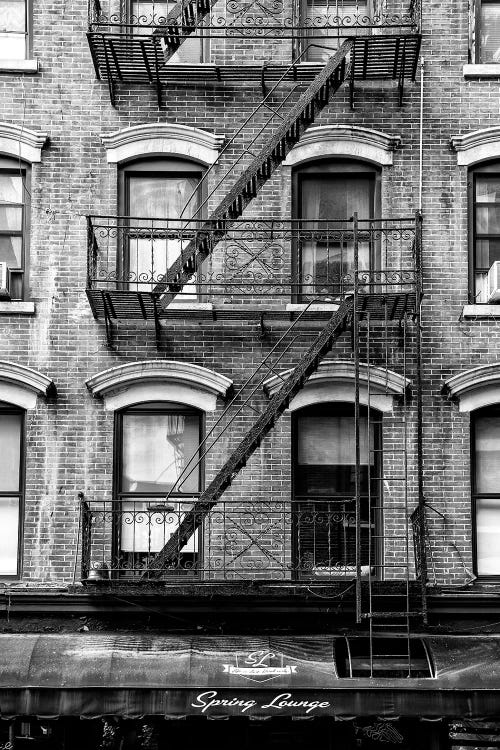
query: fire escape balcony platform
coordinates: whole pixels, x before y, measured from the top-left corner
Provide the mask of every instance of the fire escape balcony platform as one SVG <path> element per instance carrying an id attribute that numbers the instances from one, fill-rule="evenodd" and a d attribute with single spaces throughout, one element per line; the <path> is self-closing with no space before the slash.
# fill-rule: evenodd
<path id="1" fill-rule="evenodd" d="M 266 218 L 223 221 L 196 219 L 150 219 L 114 216 L 88 216 L 88 270 L 86 291 L 93 314 L 97 319 L 162 321 L 178 319 L 219 320 L 292 320 L 300 315 L 302 319 L 328 320 L 340 302 L 354 293 L 356 285 L 360 316 L 383 321 L 399 320 L 415 311 L 419 274 L 418 264 L 419 222 L 417 216 L 386 219 L 355 220 L 289 220 Z M 192 275 L 183 290 L 167 279 L 167 258 L 174 253 L 187 256 L 193 243 L 202 241 L 208 246 L 209 256 Z M 305 275 L 300 257 L 318 247 L 324 258 L 324 266 L 312 275 Z M 357 244 L 370 268 L 352 269 L 352 254 Z M 172 296 L 172 304 L 161 305 L 164 294 Z"/>
<path id="2" fill-rule="evenodd" d="M 310 83 L 324 66 L 322 62 L 300 62 L 296 65 L 263 60 L 262 63 L 242 64 L 237 62 L 222 64 L 165 62 L 159 34 L 121 34 L 91 31 L 87 35 L 96 72 L 98 78 L 113 84 L 147 84 L 155 86 L 173 85 L 224 84 L 240 85 L 244 82 L 253 82 L 257 85 L 276 83 L 279 79 Z M 352 79 L 357 80 L 390 80 L 415 79 L 421 38 L 417 33 L 399 35 L 368 35 L 356 37 L 352 59 Z M 251 33 L 242 37 L 242 43 L 252 39 Z M 210 29 L 204 29 L 204 35 L 210 38 Z M 221 31 L 213 30 L 214 36 L 220 36 Z M 308 44 L 315 41 L 307 38 Z"/>
<path id="3" fill-rule="evenodd" d="M 189 303 L 173 304 L 162 310 L 159 303 L 160 295 L 150 292 L 144 292 L 112 290 L 108 291 L 87 289 L 86 292 L 94 317 L 101 320 L 107 316 L 115 320 L 129 320 L 164 321 L 175 320 L 220 321 L 241 321 L 252 320 L 265 322 L 278 321 L 290 321 L 300 316 L 303 321 L 327 321 L 335 310 L 335 303 L 327 303 L 318 299 L 318 304 L 312 304 L 309 309 L 306 303 L 289 305 L 285 299 L 279 308 L 274 300 L 273 306 L 264 298 L 252 304 L 205 304 Z M 399 322 L 407 314 L 414 314 L 416 306 L 415 292 L 383 292 L 361 293 L 359 297 L 359 311 L 361 320 L 370 317 L 370 321 Z"/>

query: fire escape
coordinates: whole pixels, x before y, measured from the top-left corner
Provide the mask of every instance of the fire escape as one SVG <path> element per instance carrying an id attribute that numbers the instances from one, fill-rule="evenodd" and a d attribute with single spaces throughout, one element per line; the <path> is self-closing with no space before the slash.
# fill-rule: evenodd
<path id="1" fill-rule="evenodd" d="M 310 583 L 353 582 L 357 622 L 367 621 L 373 634 L 378 626 L 409 629 L 412 619 L 426 615 L 426 527 L 422 477 L 422 401 L 420 377 L 421 216 L 365 220 L 353 216 L 341 221 L 284 220 L 270 217 L 246 218 L 244 212 L 302 136 L 345 83 L 353 105 L 356 81 L 396 80 L 401 104 L 405 81 L 415 77 L 419 51 L 418 8 L 414 2 L 400 15 L 387 12 L 386 3 L 376 3 L 371 15 L 360 14 L 357 0 L 352 1 L 358 12 L 349 16 L 328 16 L 318 30 L 299 11 L 291 19 L 269 14 L 264 23 L 264 39 L 289 44 L 292 61 L 249 65 L 244 74 L 262 83 L 263 99 L 223 149 L 217 163 L 203 175 L 206 196 L 196 209 L 166 220 L 116 216 L 88 216 L 88 267 L 87 294 L 94 316 L 105 321 L 109 344 L 114 345 L 113 325 L 119 320 L 154 320 L 158 342 L 167 320 L 186 314 L 181 302 L 194 298 L 215 304 L 190 314 L 216 319 L 258 318 L 265 333 L 265 321 L 288 321 L 288 327 L 271 351 L 230 402 L 183 471 L 184 475 L 207 457 L 225 434 L 241 434 L 242 414 L 255 409 L 254 400 L 267 388 L 269 399 L 206 488 L 189 502 L 176 502 L 174 490 L 158 508 L 130 512 L 133 524 L 143 512 L 168 531 L 159 550 L 149 548 L 125 565 L 109 543 L 105 530 L 124 523 L 124 512 L 108 501 L 82 501 L 81 554 L 82 579 L 89 581 L 97 557 L 111 580 L 170 581 L 189 574 L 205 581 L 258 579 L 306 580 Z M 232 488 L 260 445 L 309 379 L 326 363 L 344 359 L 348 348 L 354 373 L 354 485 L 351 497 L 292 507 L 273 500 L 248 507 L 230 497 Z M 153 17 L 147 25 L 138 18 L 104 15 L 94 0 L 88 37 L 98 77 L 107 81 L 114 104 L 119 84 L 145 82 L 155 87 L 160 105 L 163 85 L 211 79 L 222 84 L 230 80 L 236 66 L 172 62 L 172 57 L 193 34 L 211 41 L 262 37 L 257 25 L 227 2 L 221 23 L 210 1 L 182 0 L 164 17 Z M 369 436 L 375 393 L 389 393 L 394 367 L 402 384 L 391 436 L 384 442 L 383 461 Z M 326 254 L 325 270 L 320 280 L 306 278 L 296 259 L 305 245 L 315 242 Z M 333 559 L 329 546 L 341 534 L 354 551 L 343 562 Z M 149 266 L 139 266 L 133 248 L 139 241 L 149 247 Z M 178 256 L 168 269 L 158 262 L 158 254 L 174 247 Z M 326 48 L 326 61 L 310 61 L 311 48 Z M 363 450 L 371 455 L 368 482 L 363 477 Z M 371 258 L 369 267 L 359 259 L 367 247 Z M 319 333 L 302 325 L 321 322 Z M 324 551 L 316 558 L 309 539 Z M 292 357 L 295 365 L 282 370 Z M 261 562 L 255 565 L 255 549 Z"/>

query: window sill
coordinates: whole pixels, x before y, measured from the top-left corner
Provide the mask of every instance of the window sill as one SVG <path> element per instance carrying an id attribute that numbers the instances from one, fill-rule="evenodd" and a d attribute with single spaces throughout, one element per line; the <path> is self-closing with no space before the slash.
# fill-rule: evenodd
<path id="1" fill-rule="evenodd" d="M 0 59 L 0 73 L 13 73 L 34 74 L 39 72 L 39 63 L 37 59 L 20 60 L 12 59 Z"/>
<path id="2" fill-rule="evenodd" d="M 330 302 L 332 303 L 320 303 L 309 305 L 305 303 L 290 303 L 286 305 L 286 312 L 301 312 L 306 310 L 306 308 L 311 311 L 322 312 L 322 311 L 334 313 L 339 307 L 338 303 Z"/>
<path id="3" fill-rule="evenodd" d="M 479 318 L 486 319 L 491 318 L 500 319 L 500 305 L 478 304 L 472 304 L 463 306 L 461 317 L 463 319 L 473 318 L 475 319 Z"/>
<path id="4" fill-rule="evenodd" d="M 34 315 L 36 311 L 34 302 L 12 301 L 0 301 L 0 315 Z"/>
<path id="5" fill-rule="evenodd" d="M 464 78 L 472 79 L 481 78 L 500 78 L 500 64 L 494 63 L 488 64 L 467 64 L 463 66 L 463 72 Z"/>

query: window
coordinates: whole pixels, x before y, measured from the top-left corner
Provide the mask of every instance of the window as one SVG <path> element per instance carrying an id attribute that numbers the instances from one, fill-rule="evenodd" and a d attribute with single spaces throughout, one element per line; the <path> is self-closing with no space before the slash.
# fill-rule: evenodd
<path id="1" fill-rule="evenodd" d="M 306 28 L 304 43 L 306 50 L 305 59 L 311 62 L 326 62 L 331 55 L 338 49 L 347 36 L 355 36 L 365 35 L 371 31 L 365 26 L 372 22 L 373 14 L 370 0 L 302 0 L 304 24 Z"/>
<path id="2" fill-rule="evenodd" d="M 476 35 L 476 62 L 481 63 L 500 63 L 500 0 L 476 0 Z"/>
<path id="3" fill-rule="evenodd" d="M 336 296 L 352 278 L 354 259 L 354 246 L 352 234 L 352 224 L 349 220 L 356 211 L 360 220 L 368 220 L 379 214 L 380 194 L 380 173 L 367 163 L 345 160 L 324 161 L 311 164 L 295 171 L 293 184 L 294 200 L 294 218 L 301 220 L 294 255 L 294 267 L 299 281 L 298 300 L 326 294 Z M 377 268 L 377 246 L 369 240 L 359 242 L 359 269 Z"/>
<path id="4" fill-rule="evenodd" d="M 28 10 L 26 0 L 0 0 L 0 59 L 18 60 L 27 58 L 28 46 Z"/>
<path id="5" fill-rule="evenodd" d="M 131 19 L 132 23 L 153 25 L 158 24 L 162 25 L 166 23 L 166 19 L 168 15 L 176 5 L 176 0 L 171 0 L 170 2 L 151 0 L 131 0 L 130 9 Z M 172 64 L 179 63 L 199 63 L 208 61 L 208 39 L 203 39 L 196 33 L 182 39 L 179 50 L 170 57 L 168 62 Z M 143 34 L 151 34 L 151 29 L 146 26 L 142 32 Z"/>
<path id="6" fill-rule="evenodd" d="M 18 577 L 20 572 L 19 565 L 21 542 L 21 525 L 20 521 L 23 508 L 23 481 L 24 467 L 23 462 L 24 448 L 23 443 L 24 421 L 24 412 L 16 407 L 0 402 L 0 577 Z"/>
<path id="7" fill-rule="evenodd" d="M 494 261 L 500 260 L 500 162 L 476 168 L 472 173 L 470 183 L 471 226 L 472 226 L 470 255 L 471 255 L 470 270 L 471 302 L 488 303 L 487 277 L 488 271 Z"/>
<path id="8" fill-rule="evenodd" d="M 29 169 L 18 161 L 4 157 L 0 157 L 0 262 L 6 263 L 8 276 L 9 296 L 13 299 L 23 299 L 24 279 L 28 246 L 29 214 Z"/>
<path id="9" fill-rule="evenodd" d="M 473 513 L 475 520 L 476 574 L 480 577 L 500 576 L 500 406 L 482 408 L 472 414 L 472 487 Z"/>
<path id="10" fill-rule="evenodd" d="M 184 243 L 188 244 L 190 235 L 188 222 L 179 221 L 180 217 L 187 220 L 195 215 L 200 201 L 200 190 L 198 186 L 202 176 L 201 168 L 195 163 L 175 159 L 166 160 L 152 159 L 138 161 L 124 167 L 120 172 L 120 198 L 123 209 L 119 213 L 130 218 L 126 222 L 119 277 L 130 280 L 129 289 L 140 291 L 152 291 L 157 283 L 162 280 L 167 270 L 178 256 Z M 181 300 L 196 299 L 196 284 L 184 285 Z"/>
<path id="11" fill-rule="evenodd" d="M 202 425 L 200 413 L 188 407 L 164 402 L 150 402 L 131 407 L 117 415 L 117 443 L 118 447 L 116 485 L 117 522 L 115 528 L 117 555 L 117 571 L 123 577 L 143 574 L 149 563 L 163 547 L 184 517 L 185 513 L 190 511 L 201 489 L 201 468 L 198 461 Z M 185 575 L 196 570 L 198 551 L 198 535 L 196 532 L 182 548 L 171 572 Z M 164 496 L 171 493 L 167 501 Z"/>
<path id="12" fill-rule="evenodd" d="M 354 405 L 346 403 L 316 405 L 296 412 L 294 416 L 293 505 L 295 556 L 295 567 L 299 575 L 316 578 L 356 576 L 355 469 L 355 440 Z M 380 482 L 381 434 L 381 418 L 378 412 L 361 407 L 359 427 L 360 443 L 361 543 L 361 561 L 363 573 L 368 574 L 370 567 L 375 574 L 379 552 L 373 536 L 376 528 L 380 526 L 381 504 Z"/>

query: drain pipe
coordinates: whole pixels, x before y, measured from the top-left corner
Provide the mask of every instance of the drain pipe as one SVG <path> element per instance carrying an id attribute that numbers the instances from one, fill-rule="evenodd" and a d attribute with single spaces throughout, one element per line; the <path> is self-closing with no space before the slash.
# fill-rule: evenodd
<path id="1" fill-rule="evenodd" d="M 422 213 L 423 180 L 423 136 L 424 114 L 424 74 L 425 62 L 422 56 L 420 64 L 420 111 L 419 134 L 419 184 L 418 207 L 419 212 Z"/>

